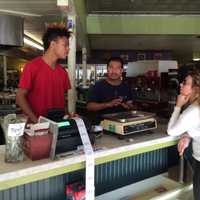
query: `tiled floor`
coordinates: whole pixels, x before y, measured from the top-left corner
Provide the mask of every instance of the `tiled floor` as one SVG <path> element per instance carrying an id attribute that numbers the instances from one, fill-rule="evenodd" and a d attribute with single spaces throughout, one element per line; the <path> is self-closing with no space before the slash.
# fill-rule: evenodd
<path id="1" fill-rule="evenodd" d="M 159 175 L 131 185 L 106 193 L 97 197 L 96 200 L 150 200 L 193 200 L 192 186 L 191 181 L 191 176 L 188 176 L 187 179 L 186 184 L 182 184 L 177 181 L 178 177 L 177 175 L 179 171 L 179 168 L 175 168 L 170 170 L 168 174 Z"/>
<path id="2" fill-rule="evenodd" d="M 129 200 L 132 200 L 169 200 L 193 200 L 192 186 L 191 184 L 184 187 L 180 186 L 178 186 L 172 189 L 171 188 L 170 189 L 171 185 L 170 181 L 167 180 L 162 186 L 159 186 L 155 188 L 152 190 L 150 190 L 147 192 L 138 196 L 138 198 L 136 197 L 132 197 L 134 198 Z M 170 187 L 167 185 L 170 184 Z"/>

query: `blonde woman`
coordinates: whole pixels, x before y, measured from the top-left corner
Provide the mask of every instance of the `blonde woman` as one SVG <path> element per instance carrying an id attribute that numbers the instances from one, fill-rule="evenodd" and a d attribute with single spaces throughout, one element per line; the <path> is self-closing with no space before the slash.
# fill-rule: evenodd
<path id="1" fill-rule="evenodd" d="M 189 72 L 184 81 L 180 85 L 180 95 L 178 95 L 175 107 L 169 122 L 167 131 L 169 135 L 173 136 L 177 136 L 182 135 L 182 137 L 178 145 L 178 150 L 180 155 L 183 155 L 184 151 L 188 146 L 191 138 L 193 139 L 192 142 L 194 167 L 193 184 L 194 200 L 200 200 L 200 73 L 196 71 L 192 71 L 194 72 Z M 181 113 L 181 108 L 187 103 L 190 105 Z"/>

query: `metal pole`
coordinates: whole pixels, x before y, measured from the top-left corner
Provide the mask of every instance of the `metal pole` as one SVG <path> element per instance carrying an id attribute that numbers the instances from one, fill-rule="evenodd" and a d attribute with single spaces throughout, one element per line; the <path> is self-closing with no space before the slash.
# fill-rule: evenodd
<path id="1" fill-rule="evenodd" d="M 179 163 L 179 171 L 180 169 L 179 174 L 179 181 L 180 183 L 184 183 L 184 157 L 182 156 L 180 156 Z"/>
<path id="2" fill-rule="evenodd" d="M 80 79 L 80 76 L 79 78 L 80 74 L 80 65 L 76 65 L 76 72 L 77 72 L 76 76 L 77 82 L 77 86 L 79 86 L 80 82 L 79 83 Z"/>
<path id="3" fill-rule="evenodd" d="M 94 82 L 98 81 L 97 80 L 97 72 L 96 65 L 94 65 Z"/>
<path id="4" fill-rule="evenodd" d="M 82 63 L 83 77 L 83 87 L 85 87 L 87 83 L 87 51 L 85 47 L 83 47 L 82 50 Z"/>
<path id="5" fill-rule="evenodd" d="M 7 72 L 7 58 L 4 54 L 3 56 L 3 67 L 4 81 L 4 89 L 7 89 L 7 79 L 8 81 Z"/>
<path id="6" fill-rule="evenodd" d="M 69 15 L 68 18 L 68 22 L 71 23 L 72 27 L 73 28 L 69 31 L 72 31 L 72 35 L 69 42 L 70 46 L 70 49 L 68 57 L 68 70 L 71 86 L 71 90 L 69 90 L 68 95 L 68 112 L 75 112 L 76 104 L 76 87 L 75 83 L 76 69 L 76 16 L 74 15 Z"/>

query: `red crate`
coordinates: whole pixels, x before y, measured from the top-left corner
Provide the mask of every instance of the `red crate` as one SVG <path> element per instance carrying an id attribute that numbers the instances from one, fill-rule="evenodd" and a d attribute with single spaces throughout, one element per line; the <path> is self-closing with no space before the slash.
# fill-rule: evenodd
<path id="1" fill-rule="evenodd" d="M 66 200 L 85 200 L 85 187 L 83 183 L 81 182 L 75 182 L 77 183 L 73 183 L 66 186 Z"/>
<path id="2" fill-rule="evenodd" d="M 52 139 L 52 134 L 50 133 L 46 135 L 29 136 L 29 135 L 25 133 L 23 139 L 23 148 L 24 152 L 27 156 L 28 157 L 32 160 L 38 160 L 46 158 L 49 158 L 50 151 L 51 147 Z"/>

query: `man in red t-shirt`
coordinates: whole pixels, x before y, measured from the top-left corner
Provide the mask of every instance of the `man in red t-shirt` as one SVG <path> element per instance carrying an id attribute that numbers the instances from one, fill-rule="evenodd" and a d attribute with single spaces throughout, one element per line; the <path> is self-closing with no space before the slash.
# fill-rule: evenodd
<path id="1" fill-rule="evenodd" d="M 28 116 L 30 121 L 36 124 L 39 116 L 46 116 L 48 110 L 55 108 L 63 108 L 64 110 L 65 104 L 64 95 L 67 90 L 71 88 L 70 83 L 67 72 L 62 66 L 57 63 L 58 59 L 64 59 L 67 57 L 69 50 L 69 40 L 70 34 L 65 28 L 51 27 L 53 28 L 48 28 L 46 32 L 43 37 L 44 51 L 43 56 L 35 58 L 30 62 L 26 64 L 19 82 L 16 98 L 17 103 L 24 113 Z"/>

